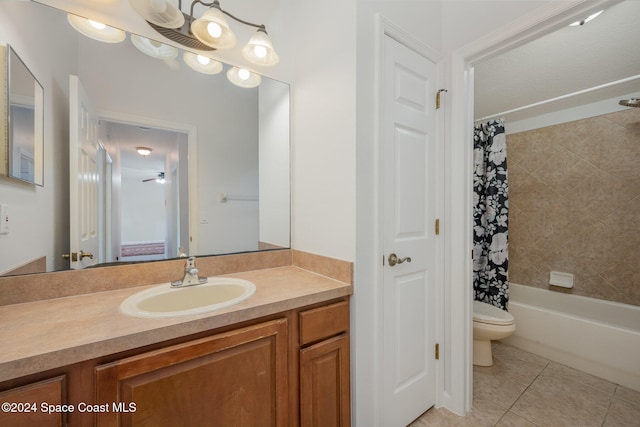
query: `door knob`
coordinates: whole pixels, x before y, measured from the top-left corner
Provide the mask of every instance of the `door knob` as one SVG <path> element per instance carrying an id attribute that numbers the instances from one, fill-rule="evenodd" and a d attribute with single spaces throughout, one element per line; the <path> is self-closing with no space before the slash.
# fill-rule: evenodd
<path id="1" fill-rule="evenodd" d="M 89 252 L 83 252 L 82 249 L 79 253 L 73 252 L 70 254 L 64 254 L 63 253 L 62 258 L 66 260 L 71 260 L 72 262 L 76 262 L 83 259 L 87 256 L 90 260 L 91 259 L 95 258 L 93 254 Z"/>
<path id="2" fill-rule="evenodd" d="M 400 258 L 399 259 L 395 253 L 391 253 L 388 258 L 388 262 L 391 267 L 395 266 L 397 264 L 401 264 L 405 262 L 411 262 L 411 257 Z"/>

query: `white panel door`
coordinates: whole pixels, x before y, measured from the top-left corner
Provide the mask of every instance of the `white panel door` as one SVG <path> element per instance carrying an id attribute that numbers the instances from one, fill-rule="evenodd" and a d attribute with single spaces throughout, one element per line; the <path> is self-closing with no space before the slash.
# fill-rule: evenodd
<path id="1" fill-rule="evenodd" d="M 435 64 L 389 37 L 385 35 L 383 81 L 382 153 L 383 197 L 383 248 L 384 252 L 383 285 L 383 423 L 385 427 L 406 426 L 435 403 L 435 265 L 435 164 L 436 158 L 434 89 Z M 398 257 L 398 264 L 389 261 L 393 253 Z"/>
<path id="2" fill-rule="evenodd" d="M 70 264 L 72 269 L 81 269 L 98 263 L 100 245 L 99 238 L 99 187 L 100 183 L 99 172 L 98 120 L 90 101 L 77 76 L 70 75 L 70 223 Z"/>

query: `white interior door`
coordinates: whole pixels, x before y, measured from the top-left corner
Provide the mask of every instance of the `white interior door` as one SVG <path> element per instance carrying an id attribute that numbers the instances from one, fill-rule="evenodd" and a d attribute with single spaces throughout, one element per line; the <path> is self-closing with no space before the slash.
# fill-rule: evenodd
<path id="1" fill-rule="evenodd" d="M 90 101 L 77 76 L 70 75 L 70 217 L 70 261 L 72 269 L 81 269 L 98 263 L 100 245 L 99 238 L 99 187 L 100 183 L 99 166 L 98 120 Z"/>
<path id="2" fill-rule="evenodd" d="M 434 89 L 436 64 L 385 35 L 384 47 L 382 140 L 383 234 L 384 265 L 383 272 L 383 423 L 385 427 L 406 426 L 435 403 L 435 264 L 435 211 L 436 157 Z M 389 262 L 393 253 L 397 256 L 397 263 Z"/>

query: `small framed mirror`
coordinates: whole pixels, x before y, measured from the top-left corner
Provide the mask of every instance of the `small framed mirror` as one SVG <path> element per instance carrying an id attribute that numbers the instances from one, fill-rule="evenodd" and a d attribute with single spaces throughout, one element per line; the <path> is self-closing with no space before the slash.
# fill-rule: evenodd
<path id="1" fill-rule="evenodd" d="M 6 129 L 2 138 L 5 143 L 3 159 L 7 176 L 40 186 L 44 185 L 43 151 L 44 147 L 43 118 L 43 87 L 31 72 L 11 46 L 7 45 L 5 51 L 5 89 L 6 95 L 4 105 L 6 120 Z"/>

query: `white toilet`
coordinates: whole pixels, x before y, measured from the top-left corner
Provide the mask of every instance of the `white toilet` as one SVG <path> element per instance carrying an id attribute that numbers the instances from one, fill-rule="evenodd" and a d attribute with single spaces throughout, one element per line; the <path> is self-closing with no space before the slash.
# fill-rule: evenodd
<path id="1" fill-rule="evenodd" d="M 491 345 L 491 341 L 505 338 L 509 336 L 516 330 L 513 316 L 509 313 L 485 302 L 473 301 L 473 364 L 481 366 L 493 366 Z"/>

